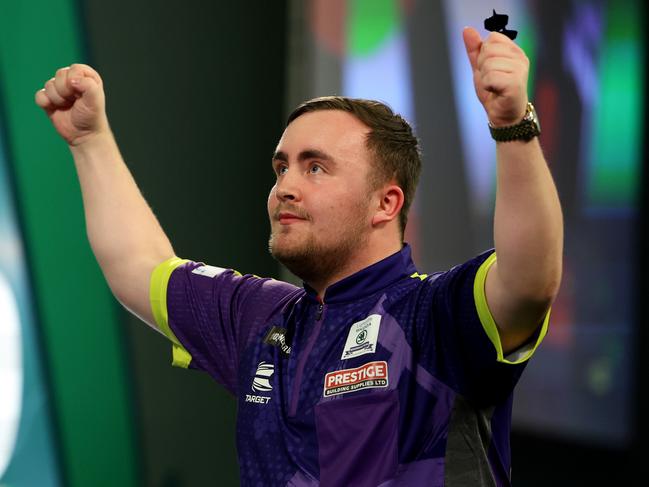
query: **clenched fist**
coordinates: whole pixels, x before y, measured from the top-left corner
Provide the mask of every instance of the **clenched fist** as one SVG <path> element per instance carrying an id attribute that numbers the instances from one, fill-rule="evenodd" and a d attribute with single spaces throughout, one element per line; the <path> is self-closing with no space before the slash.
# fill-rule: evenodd
<path id="1" fill-rule="evenodd" d="M 57 70 L 55 76 L 46 82 L 43 89 L 39 90 L 35 96 L 35 101 L 47 114 L 57 131 L 69 145 L 75 146 L 97 134 L 110 131 L 105 110 L 105 100 L 102 79 L 95 70 L 85 64 L 74 64 Z"/>
<path id="2" fill-rule="evenodd" d="M 529 61 L 523 50 L 510 39 L 501 33 L 493 32 L 483 41 L 477 31 L 472 28 L 466 28 L 463 32 L 464 42 L 473 73 L 474 86 L 478 97 L 486 111 L 490 122 L 495 126 L 504 126 L 516 124 L 521 121 L 525 113 L 528 100 L 527 87 Z"/>

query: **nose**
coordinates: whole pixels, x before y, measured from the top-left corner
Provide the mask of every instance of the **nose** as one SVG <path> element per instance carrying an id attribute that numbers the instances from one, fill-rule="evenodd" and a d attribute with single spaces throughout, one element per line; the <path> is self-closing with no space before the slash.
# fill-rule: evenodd
<path id="1" fill-rule="evenodd" d="M 291 175 L 291 171 L 287 171 L 283 176 L 279 178 L 276 184 L 276 196 L 281 201 L 297 201 L 301 200 L 301 192 L 299 180 L 299 175 Z"/>

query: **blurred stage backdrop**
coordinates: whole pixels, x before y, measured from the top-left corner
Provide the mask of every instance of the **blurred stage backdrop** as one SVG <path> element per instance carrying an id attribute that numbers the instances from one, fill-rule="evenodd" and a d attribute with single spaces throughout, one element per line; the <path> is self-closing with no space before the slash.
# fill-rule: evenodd
<path id="1" fill-rule="evenodd" d="M 515 486 L 621 485 L 644 470 L 639 446 L 648 429 L 641 410 L 649 406 L 643 380 L 648 367 L 640 352 L 649 338 L 641 311 L 647 262 L 640 250 L 646 245 L 645 96 L 645 6 L 638 0 L 583 0 L 574 2 L 445 0 L 288 0 L 273 2 L 164 2 L 113 0 L 29 0 L 0 3 L 0 486 L 155 486 L 238 485 L 234 435 L 235 401 L 204 375 L 170 368 L 170 350 L 164 340 L 118 306 L 109 291 L 87 243 L 80 192 L 70 154 L 33 101 L 33 94 L 60 67 L 79 61 L 93 65 L 105 80 L 108 115 L 128 166 L 180 256 L 249 273 L 293 280 L 267 253 L 268 227 L 265 200 L 274 181 L 269 160 L 289 111 L 302 100 L 330 93 L 384 100 L 413 124 L 423 146 L 424 169 L 406 235 L 421 271 L 444 270 L 492 246 L 492 222 L 495 188 L 495 153 L 483 110 L 476 98 L 461 36 L 463 25 L 480 27 L 493 10 L 510 15 L 508 28 L 520 31 L 516 41 L 531 59 L 529 95 L 541 117 L 543 147 L 558 187 L 565 217 L 564 280 L 552 314 L 550 332 L 517 386 L 514 409 L 513 478 Z"/>

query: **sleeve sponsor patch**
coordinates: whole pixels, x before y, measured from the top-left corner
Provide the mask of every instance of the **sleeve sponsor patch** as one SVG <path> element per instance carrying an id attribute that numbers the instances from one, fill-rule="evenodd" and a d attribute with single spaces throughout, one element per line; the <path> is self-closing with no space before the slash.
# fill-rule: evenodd
<path id="1" fill-rule="evenodd" d="M 287 329 L 275 326 L 272 326 L 264 338 L 263 342 L 272 346 L 280 348 L 281 352 L 286 356 L 290 355 L 291 350 L 291 346 L 287 343 L 286 339 Z"/>
<path id="2" fill-rule="evenodd" d="M 207 277 L 214 277 L 219 274 L 226 271 L 226 269 L 218 267 L 208 265 L 204 265 L 196 268 L 192 272 L 192 273 L 200 275 Z"/>

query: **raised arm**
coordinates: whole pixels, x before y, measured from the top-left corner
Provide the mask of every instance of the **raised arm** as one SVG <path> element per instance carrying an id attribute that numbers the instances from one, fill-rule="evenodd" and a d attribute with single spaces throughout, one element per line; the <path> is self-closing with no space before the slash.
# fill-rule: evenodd
<path id="1" fill-rule="evenodd" d="M 487 276 L 485 290 L 488 306 L 499 330 L 504 353 L 508 353 L 523 344 L 537 329 L 558 291 L 562 274 L 563 224 L 562 213 L 555 185 L 539 144 L 537 136 L 528 141 L 496 142 L 497 164 L 497 187 L 494 223 L 494 239 L 497 257 Z M 463 34 L 468 56 L 472 67 L 476 92 L 493 127 L 503 127 L 516 124 L 523 119 L 528 101 L 527 86 L 529 61 L 524 52 L 510 39 L 499 33 L 492 33 L 483 41 L 477 31 L 468 27 Z"/>
<path id="2" fill-rule="evenodd" d="M 149 304 L 149 284 L 152 271 L 156 265 L 175 255 L 171 244 L 139 190 L 121 155 L 107 120 L 102 79 L 98 73 L 88 65 L 75 64 L 59 69 L 56 73 L 35 96 L 36 103 L 45 111 L 57 131 L 68 144 L 73 156 L 82 191 L 87 233 L 92 250 L 115 297 L 128 309 L 155 329 L 155 324 Z"/>

